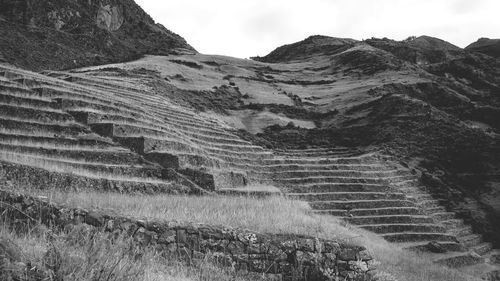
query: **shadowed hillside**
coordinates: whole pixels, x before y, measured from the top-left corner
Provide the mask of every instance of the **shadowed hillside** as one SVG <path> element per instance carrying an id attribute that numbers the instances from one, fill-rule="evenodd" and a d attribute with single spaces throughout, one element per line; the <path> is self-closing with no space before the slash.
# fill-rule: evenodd
<path id="1" fill-rule="evenodd" d="M 483 53 L 493 57 L 498 58 L 500 57 L 500 39 L 499 39 L 480 38 L 479 40 L 473 43 L 466 47 L 466 50 L 468 50 L 476 52 Z"/>
<path id="2" fill-rule="evenodd" d="M 60 0 L 56 1 L 2 0 L 0 4 L 0 60 L 31 70 L 58 69 L 65 69 L 91 65 L 102 64 L 136 59 L 145 54 L 154 54 L 163 55 L 181 52 L 196 52 L 193 48 L 187 44 L 183 38 L 156 23 L 133 0 L 119 1 L 89 1 L 85 0 L 71 1 Z"/>

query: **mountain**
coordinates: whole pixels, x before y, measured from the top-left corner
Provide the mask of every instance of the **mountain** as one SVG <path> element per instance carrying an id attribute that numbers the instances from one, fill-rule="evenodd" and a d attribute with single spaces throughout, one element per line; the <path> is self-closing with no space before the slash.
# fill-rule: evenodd
<path id="1" fill-rule="evenodd" d="M 464 49 L 468 50 L 478 52 L 497 58 L 499 58 L 500 56 L 500 39 L 479 38 L 479 40 L 471 44 Z"/>
<path id="2" fill-rule="evenodd" d="M 183 38 L 156 23 L 132 0 L 119 1 L 115 0 L 89 1 L 85 0 L 71 1 L 60 0 L 42 1 L 18 0 L 1 0 L 0 5 L 0 58 L 7 62 L 30 70 L 63 69 L 131 60 L 136 59 L 145 54 L 152 54 L 163 55 L 187 52 L 196 52 Z"/>
<path id="3" fill-rule="evenodd" d="M 487 54 L 460 48 L 440 39 L 427 36 L 411 37 L 402 41 L 374 38 L 361 41 L 317 35 L 278 48 L 266 56 L 248 60 L 198 53 L 179 36 L 158 25 L 131 0 L 20 1 L 0 0 L 0 146 L 0 178 L 8 191 L 34 192 L 42 201 L 46 193 L 64 192 L 68 198 L 83 191 L 125 194 L 133 204 L 137 194 L 167 195 L 174 194 L 217 195 L 254 195 L 258 197 L 280 195 L 309 203 L 307 213 L 333 217 L 372 232 L 401 248 L 423 251 L 433 261 L 493 280 L 499 273 L 498 256 L 500 220 L 500 62 Z M 268 254 L 238 255 L 245 265 L 242 269 L 259 273 L 269 269 L 291 280 L 304 269 L 304 280 L 332 280 L 334 271 L 349 279 L 351 265 L 364 274 L 369 270 L 369 257 L 333 244 L 326 250 L 315 238 L 299 243 L 294 240 L 297 233 L 279 233 L 285 247 L 296 245 L 284 258 L 280 249 L 270 261 L 266 242 L 252 235 L 201 227 L 210 233 L 206 237 L 224 240 L 230 236 L 239 242 L 207 243 L 219 252 L 262 249 Z M 72 210 L 71 224 L 81 221 L 110 231 L 121 228 L 143 242 L 157 241 L 166 245 L 158 250 L 181 247 L 194 255 L 202 233 L 177 228 L 174 232 L 143 221 L 132 227 L 129 222 L 104 215 Z M 32 199 L 8 195 L 18 198 L 2 207 L 14 212 L 21 207 L 28 211 L 19 215 L 26 220 L 34 211 Z M 305 251 L 323 253 L 338 248 L 341 262 L 331 263 Z M 180 211 L 190 213 L 184 203 Z M 237 210 L 223 209 L 231 214 Z M 313 268 L 319 264 L 328 268 Z"/>
<path id="4" fill-rule="evenodd" d="M 317 45 L 310 39 L 278 48 L 269 55 L 258 60 L 272 62 L 270 74 L 274 76 L 277 87 L 300 97 L 302 109 L 310 113 L 308 119 L 318 125 L 313 129 L 276 127 L 268 127 L 260 136 L 278 147 L 316 146 L 321 145 L 368 146 L 388 150 L 393 155 L 418 171 L 425 186 L 435 198 L 440 198 L 448 208 L 456 211 L 480 232 L 499 243 L 496 234 L 500 225 L 500 213 L 498 192 L 500 184 L 500 122 L 500 62 L 480 53 L 464 50 L 439 39 L 424 36 L 402 41 L 372 38 L 365 41 L 344 43 L 343 39 L 323 38 Z M 276 70 L 283 67 L 275 62 L 293 63 L 294 75 L 301 78 L 292 83 L 301 85 L 292 89 L 283 78 L 292 74 Z M 318 52 L 319 48 L 332 50 L 334 46 L 342 46 L 334 51 Z M 300 56 L 282 56 L 278 59 L 277 54 L 296 54 Z"/>

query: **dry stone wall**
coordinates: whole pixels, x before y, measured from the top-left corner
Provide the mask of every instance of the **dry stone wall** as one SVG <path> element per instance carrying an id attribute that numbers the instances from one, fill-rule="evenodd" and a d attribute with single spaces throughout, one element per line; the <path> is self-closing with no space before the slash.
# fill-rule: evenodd
<path id="1" fill-rule="evenodd" d="M 15 225 L 22 226 L 32 223 L 40 223 L 62 229 L 82 223 L 114 235 L 127 234 L 143 245 L 153 245 L 165 253 L 176 254 L 191 259 L 202 258 L 208 255 L 215 258 L 220 264 L 244 271 L 262 273 L 275 280 L 308 280 L 312 281 L 331 280 L 370 280 L 374 269 L 374 261 L 365 248 L 306 236 L 261 234 L 246 230 L 234 229 L 226 227 L 174 222 L 148 221 L 136 220 L 106 213 L 72 208 L 47 202 L 43 199 L 0 190 L 0 212 Z"/>
<path id="2" fill-rule="evenodd" d="M 24 186 L 28 188 L 37 188 L 44 187 L 47 189 L 55 188 L 61 190 L 97 190 L 126 193 L 132 193 L 137 192 L 147 194 L 169 193 L 174 194 L 201 194 L 205 192 L 188 179 L 174 171 L 170 169 L 165 170 L 165 178 L 171 179 L 171 182 L 165 183 L 160 183 L 115 181 L 102 178 L 92 178 L 69 173 L 48 171 L 40 168 L 11 163 L 0 161 L 0 183 L 8 182 L 12 185 L 17 186 Z"/>

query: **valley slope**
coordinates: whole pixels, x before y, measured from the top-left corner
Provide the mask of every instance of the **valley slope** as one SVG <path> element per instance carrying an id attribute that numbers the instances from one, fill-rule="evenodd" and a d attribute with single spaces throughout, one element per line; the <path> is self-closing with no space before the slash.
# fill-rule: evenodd
<path id="1" fill-rule="evenodd" d="M 373 232 L 401 248 L 426 251 L 432 261 L 458 268 L 466 273 L 497 280 L 499 273 L 500 220 L 500 61 L 497 57 L 497 40 L 482 39 L 464 49 L 430 36 L 411 37 L 403 41 L 374 38 L 362 41 L 316 35 L 301 41 L 280 47 L 266 56 L 247 59 L 199 54 L 182 38 L 156 23 L 132 0 L 66 1 L 22 1 L 0 0 L 0 177 L 7 189 L 76 195 L 87 192 L 131 194 L 129 200 L 137 200 L 136 194 L 168 195 L 177 194 L 211 195 L 217 198 L 236 195 L 278 196 L 307 202 L 309 216 L 333 215 L 348 223 Z M 279 268 L 279 260 L 272 260 L 273 269 L 287 275 L 294 270 Z M 364 257 L 362 275 L 368 274 L 370 257 Z"/>
<path id="2" fill-rule="evenodd" d="M 340 39 L 321 36 L 313 36 L 303 41 L 282 47 L 265 57 L 255 59 L 261 62 L 219 56 L 193 55 L 162 57 L 149 56 L 135 62 L 74 71 L 95 76 L 113 76 L 140 70 L 147 71 L 156 78 L 149 84 L 160 89 L 166 85 L 173 85 L 185 92 L 181 96 L 173 93 L 168 96 L 184 105 L 208 113 L 239 130 L 241 136 L 257 144 L 276 149 L 345 146 L 381 150 L 394 156 L 416 172 L 429 192 L 442 201 L 447 208 L 456 212 L 479 232 L 498 245 L 498 234 L 500 225 L 499 186 L 500 169 L 499 165 L 500 95 L 500 61 L 481 53 L 466 51 L 436 38 L 424 36 L 401 42 L 387 39 L 372 39 L 361 42 L 349 39 Z"/>

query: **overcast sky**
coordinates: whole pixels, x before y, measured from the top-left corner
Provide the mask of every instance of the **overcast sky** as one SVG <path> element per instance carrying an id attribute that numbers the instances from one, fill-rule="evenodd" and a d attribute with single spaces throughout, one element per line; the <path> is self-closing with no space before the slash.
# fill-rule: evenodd
<path id="1" fill-rule="evenodd" d="M 265 55 L 277 47 L 302 40 L 309 36 L 318 34 L 327 36 L 352 38 L 360 40 L 372 37 L 387 37 L 392 39 L 401 40 L 411 35 L 427 35 L 437 37 L 459 46 L 464 47 L 481 37 L 500 38 L 500 0 L 245 0 L 136 0 L 156 21 L 183 37 L 200 52 L 206 54 L 217 54 L 245 58 L 257 55 Z"/>

